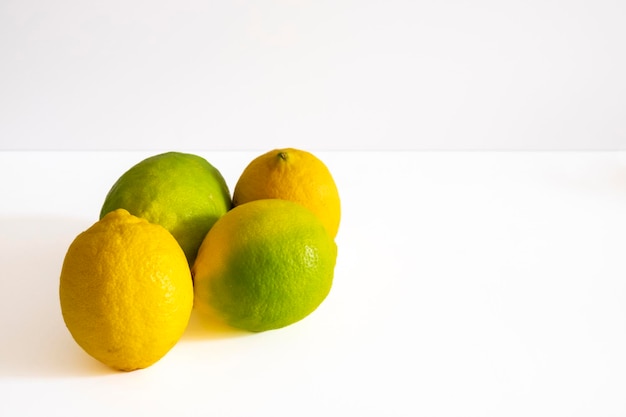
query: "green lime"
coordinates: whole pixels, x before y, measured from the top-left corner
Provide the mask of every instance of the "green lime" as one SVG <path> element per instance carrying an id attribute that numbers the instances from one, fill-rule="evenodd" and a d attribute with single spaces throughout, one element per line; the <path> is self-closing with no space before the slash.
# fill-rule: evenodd
<path id="1" fill-rule="evenodd" d="M 230 209 L 232 205 L 230 194 L 226 183 L 220 172 L 204 158 L 194 154 L 175 152 L 168 152 L 147 158 L 133 166 L 120 177 L 108 192 L 101 210 L 100 219 L 110 212 L 119 208 L 125 209 L 132 214 L 162 226 L 172 234 L 181 246 L 190 265 L 192 265 L 202 240 L 214 223 Z"/>

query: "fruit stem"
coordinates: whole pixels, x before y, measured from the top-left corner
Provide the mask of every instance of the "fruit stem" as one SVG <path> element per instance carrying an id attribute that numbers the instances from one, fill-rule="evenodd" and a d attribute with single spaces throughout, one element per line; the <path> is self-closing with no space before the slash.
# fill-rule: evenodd
<path id="1" fill-rule="evenodd" d="M 287 159 L 287 153 L 285 152 L 279 152 L 278 156 L 282 159 L 286 161 Z"/>

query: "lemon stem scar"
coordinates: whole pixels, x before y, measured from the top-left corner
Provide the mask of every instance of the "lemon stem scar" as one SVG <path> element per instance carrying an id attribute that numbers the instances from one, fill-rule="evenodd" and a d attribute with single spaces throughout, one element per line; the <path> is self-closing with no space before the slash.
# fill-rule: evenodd
<path id="1" fill-rule="evenodd" d="M 282 158 L 281 159 L 286 161 L 288 156 L 286 152 L 279 152 L 278 157 Z"/>

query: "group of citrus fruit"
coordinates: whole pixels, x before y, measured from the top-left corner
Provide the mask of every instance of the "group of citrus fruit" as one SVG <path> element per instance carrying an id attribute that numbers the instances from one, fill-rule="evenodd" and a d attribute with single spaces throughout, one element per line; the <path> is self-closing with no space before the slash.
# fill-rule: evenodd
<path id="1" fill-rule="evenodd" d="M 337 253 L 335 240 L 340 220 L 340 201 L 336 185 L 326 165 L 311 152 L 289 148 L 273 150 L 257 157 L 243 170 L 232 195 L 221 173 L 204 158 L 190 153 L 168 152 L 143 159 L 120 176 L 106 196 L 97 222 L 76 237 L 69 247 L 64 259 L 60 277 L 59 294 L 63 319 L 74 340 L 90 355 L 110 367 L 126 371 L 145 368 L 157 362 L 179 341 L 187 327 L 193 307 L 210 320 L 217 320 L 236 328 L 257 332 L 285 327 L 305 318 L 321 304 L 331 290 Z"/>

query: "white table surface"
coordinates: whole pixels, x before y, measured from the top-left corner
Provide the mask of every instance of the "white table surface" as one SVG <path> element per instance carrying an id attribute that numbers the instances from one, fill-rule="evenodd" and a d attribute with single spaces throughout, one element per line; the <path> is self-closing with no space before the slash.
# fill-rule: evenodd
<path id="1" fill-rule="evenodd" d="M 58 299 L 59 272 L 66 249 L 75 236 L 96 221 L 104 196 L 114 181 L 134 163 L 157 152 L 0 152 L 0 415 L 126 416 L 147 415 L 281 416 L 369 415 L 384 416 L 625 416 L 626 410 L 626 152 L 318 152 L 335 176 L 342 197 L 343 217 L 338 239 L 339 253 L 334 285 L 326 301 L 308 318 L 284 329 L 249 335 L 209 333 L 193 318 L 183 338 L 160 362 L 145 370 L 128 373 L 113 372 L 86 355 L 71 338 L 62 321 Z M 199 152 L 221 171 L 232 189 L 245 165 L 260 152 Z"/>

